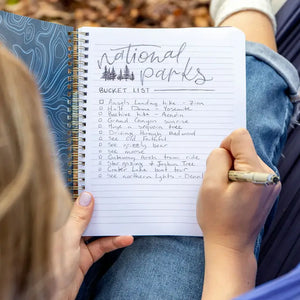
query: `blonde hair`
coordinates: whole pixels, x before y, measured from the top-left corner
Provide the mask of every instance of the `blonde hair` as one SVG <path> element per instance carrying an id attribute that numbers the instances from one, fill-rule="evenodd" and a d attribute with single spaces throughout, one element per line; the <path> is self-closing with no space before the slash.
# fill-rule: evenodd
<path id="1" fill-rule="evenodd" d="M 0 46 L 0 299 L 50 299 L 54 281 L 51 277 L 51 247 L 53 232 L 57 223 L 58 213 L 58 202 L 62 201 L 67 208 L 70 198 L 63 184 L 52 157 L 52 146 L 50 142 L 39 95 L 35 82 L 24 65 L 16 59 L 6 50 Z"/>

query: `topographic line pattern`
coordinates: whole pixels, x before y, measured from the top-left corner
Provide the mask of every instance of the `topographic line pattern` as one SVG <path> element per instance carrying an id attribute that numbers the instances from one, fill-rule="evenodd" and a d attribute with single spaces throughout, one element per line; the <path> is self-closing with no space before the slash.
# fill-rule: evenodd
<path id="1" fill-rule="evenodd" d="M 67 180 L 69 143 L 68 124 L 68 119 L 71 109 L 68 93 L 68 67 L 68 51 L 69 41 L 68 32 L 73 31 L 72 27 L 65 26 L 16 15 L 1 11 L 0 14 L 0 40 L 14 55 L 23 60 L 30 70 L 34 75 L 42 96 L 44 109 L 48 118 L 49 126 L 54 137 L 59 162 L 65 178 Z"/>

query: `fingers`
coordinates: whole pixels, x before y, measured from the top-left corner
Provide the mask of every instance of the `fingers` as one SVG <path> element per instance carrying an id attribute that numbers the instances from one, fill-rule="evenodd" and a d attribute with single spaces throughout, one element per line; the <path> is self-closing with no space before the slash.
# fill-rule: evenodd
<path id="1" fill-rule="evenodd" d="M 116 237 L 104 237 L 92 242 L 87 245 L 87 247 L 94 262 L 101 258 L 105 253 L 121 248 L 126 247 L 132 244 L 134 240 L 132 236 L 118 236 Z"/>
<path id="2" fill-rule="evenodd" d="M 213 150 L 209 156 L 206 163 L 206 171 L 203 179 L 203 183 L 207 184 L 211 181 L 211 184 L 216 186 L 219 187 L 225 184 L 227 184 L 228 180 L 228 172 L 230 169 L 232 165 L 232 159 L 230 153 L 226 150 L 222 148 L 218 148 L 214 150 Z"/>
<path id="3" fill-rule="evenodd" d="M 75 202 L 72 209 L 67 223 L 68 229 L 70 233 L 75 233 L 77 237 L 81 237 L 81 236 L 87 227 L 91 219 L 94 205 L 94 200 L 93 195 L 87 192 L 83 192 L 80 196 Z"/>
<path id="4" fill-rule="evenodd" d="M 253 142 L 249 133 L 246 129 L 241 128 L 234 131 L 227 137 L 223 141 L 220 146 L 225 149 L 231 153 L 234 159 L 234 169 L 238 170 L 257 171 L 261 170 L 261 165 L 257 157 L 257 154 Z"/>

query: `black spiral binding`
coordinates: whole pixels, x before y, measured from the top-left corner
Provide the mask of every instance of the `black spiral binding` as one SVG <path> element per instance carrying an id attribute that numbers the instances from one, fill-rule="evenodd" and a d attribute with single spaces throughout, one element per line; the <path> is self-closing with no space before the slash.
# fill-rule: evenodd
<path id="1" fill-rule="evenodd" d="M 88 55 L 89 33 L 75 31 L 69 33 L 69 41 L 71 46 L 68 48 L 69 54 L 69 78 L 68 76 L 69 85 L 68 85 L 70 101 L 69 105 L 71 109 L 71 113 L 69 119 L 69 133 L 70 139 L 68 181 L 74 199 L 77 199 L 79 193 L 85 189 L 85 155 L 86 113 L 87 93 Z"/>

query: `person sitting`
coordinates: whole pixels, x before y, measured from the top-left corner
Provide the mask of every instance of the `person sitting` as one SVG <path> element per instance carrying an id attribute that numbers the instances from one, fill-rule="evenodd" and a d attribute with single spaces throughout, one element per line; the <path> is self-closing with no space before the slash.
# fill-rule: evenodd
<path id="1" fill-rule="evenodd" d="M 257 6 L 255 10 L 235 12 L 221 21 L 224 26 L 236 26 L 245 32 L 247 40 L 254 43 L 247 43 L 247 126 L 254 144 L 245 130 L 239 130 L 224 140 L 220 147 L 209 156 L 207 171 L 201 188 L 198 209 L 199 220 L 204 232 L 204 238 L 180 237 L 138 237 L 134 242 L 131 236 L 101 238 L 87 244 L 81 236 L 90 220 L 94 205 L 94 199 L 90 193 L 84 192 L 73 205 L 56 166 L 50 139 L 46 127 L 39 94 L 34 81 L 24 66 L 3 48 L 0 48 L 0 200 L 0 299 L 74 299 L 87 272 L 94 262 L 110 251 L 124 247 L 109 270 L 95 282 L 91 297 L 97 299 L 199 299 L 201 295 L 205 268 L 203 299 L 212 299 L 233 297 L 253 287 L 256 268 L 254 249 L 256 237 L 279 191 L 279 185 L 269 187 L 227 182 L 228 170 L 233 166 L 237 170 L 270 171 L 269 167 L 274 170 L 286 137 L 286 132 L 292 112 L 292 105 L 288 96 L 297 90 L 299 82 L 295 69 L 285 60 L 270 49 L 276 50 L 273 27 L 268 14 L 259 12 Z M 225 277 L 220 275 L 224 269 L 233 276 L 227 290 L 212 291 L 214 278 L 223 287 Z M 212 187 L 214 168 L 218 160 L 222 175 Z M 218 209 L 221 219 L 212 211 Z M 219 264 L 212 263 L 214 256 Z M 224 237 L 229 237 L 227 245 Z M 232 244 L 236 250 L 231 252 Z M 230 264 L 225 263 L 230 257 Z M 93 264 L 97 271 L 98 264 Z M 258 160 L 256 153 L 262 158 Z M 214 215 L 213 219 L 206 217 Z M 258 239 L 256 247 L 260 244 Z"/>
<path id="2" fill-rule="evenodd" d="M 277 172 L 276 166 L 286 139 L 287 131 L 293 111 L 292 101 L 297 93 L 299 86 L 299 79 L 296 69 L 284 58 L 278 54 L 275 39 L 276 22 L 272 12 L 271 1 L 267 0 L 212 0 L 210 10 L 216 26 L 233 26 L 243 31 L 246 37 L 246 72 L 247 116 L 247 128 L 252 138 L 257 153 L 267 165 Z M 203 286 L 205 262 L 204 241 L 202 237 L 164 237 L 149 236 L 145 237 L 136 237 L 133 245 L 108 256 L 94 265 L 88 273 L 79 294 L 78 299 L 169 299 L 191 300 L 200 298 Z M 262 235 L 262 231 L 258 236 L 254 252 L 258 258 Z M 106 260 L 110 260 L 109 266 L 103 271 Z M 272 209 L 270 217 L 274 214 Z"/>

